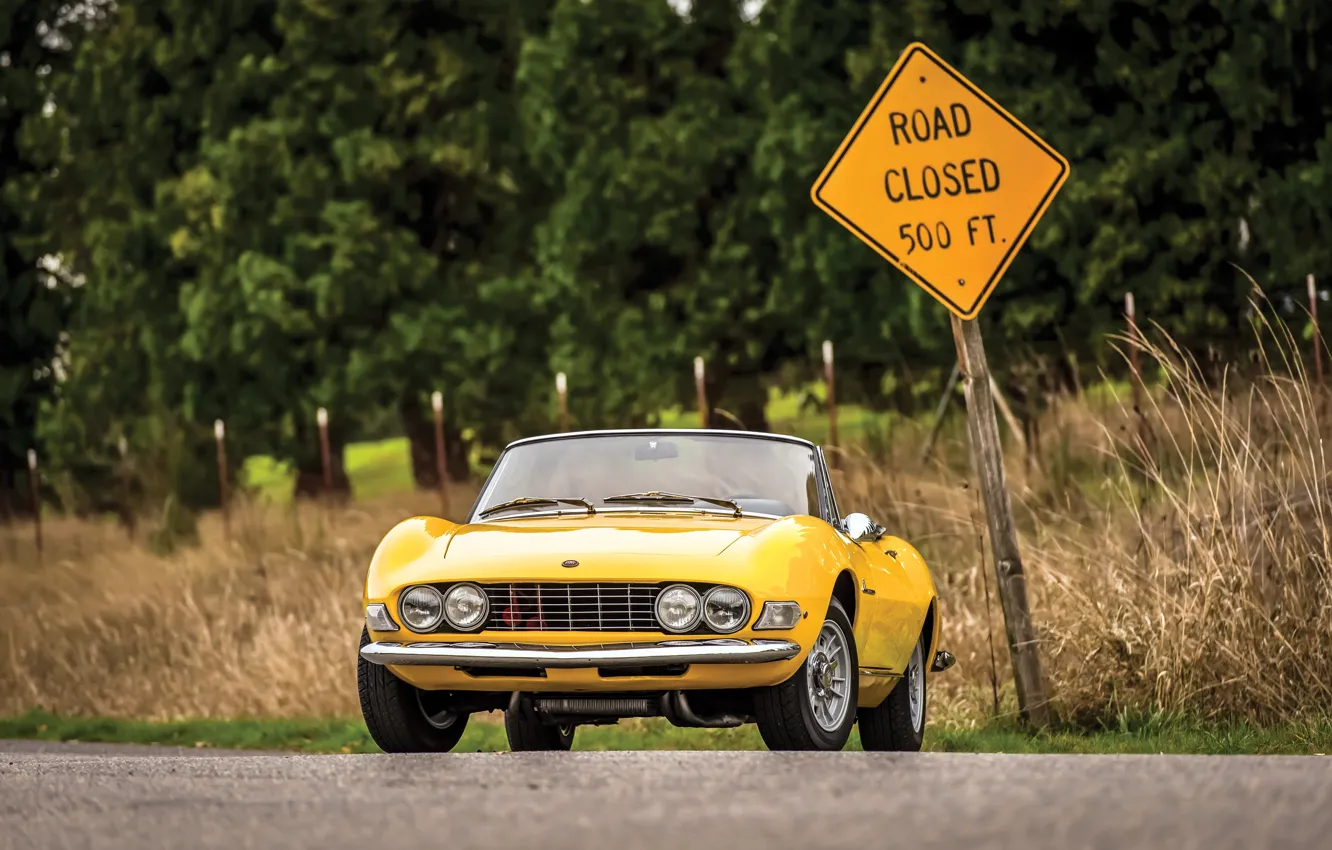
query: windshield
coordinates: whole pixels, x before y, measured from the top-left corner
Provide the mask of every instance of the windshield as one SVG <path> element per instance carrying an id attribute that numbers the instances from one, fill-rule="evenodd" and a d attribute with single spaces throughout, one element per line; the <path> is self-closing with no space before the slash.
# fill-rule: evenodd
<path id="1" fill-rule="evenodd" d="M 592 435 L 539 441 L 510 448 L 503 454 L 479 500 L 473 518 L 496 506 L 519 499 L 585 499 L 598 509 L 678 510 L 689 509 L 726 510 L 713 503 L 678 498 L 682 495 L 734 502 L 745 513 L 780 515 L 818 515 L 819 502 L 815 481 L 815 453 L 810 446 L 776 439 L 700 433 L 649 433 Z M 518 517 L 529 511 L 558 509 L 579 512 L 579 508 L 547 503 L 540 507 L 530 505 L 494 512 L 492 517 Z M 614 498 L 632 495 L 643 497 L 631 500 Z"/>

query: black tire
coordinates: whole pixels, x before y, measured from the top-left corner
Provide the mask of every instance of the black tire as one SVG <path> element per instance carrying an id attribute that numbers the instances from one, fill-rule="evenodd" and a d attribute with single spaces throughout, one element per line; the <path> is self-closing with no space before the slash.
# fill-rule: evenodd
<path id="1" fill-rule="evenodd" d="M 770 750 L 812 750 L 835 751 L 843 748 L 855 723 L 859 673 L 855 641 L 851 622 L 840 603 L 834 598 L 830 603 L 822 629 L 831 628 L 838 630 L 849 657 L 848 669 L 842 683 L 848 691 L 843 720 L 829 731 L 816 718 L 810 687 L 811 664 L 822 665 L 822 661 L 815 658 L 815 646 L 794 676 L 783 683 L 758 690 L 753 701 L 760 735 Z"/>
<path id="2" fill-rule="evenodd" d="M 862 746 L 865 751 L 920 751 L 923 744 L 928 692 L 924 657 L 926 636 L 922 634 L 913 652 L 906 675 L 901 678 L 883 702 L 877 707 L 860 709 L 858 716 Z M 912 723 L 911 696 L 913 668 L 915 675 L 919 676 L 919 697 L 920 707 L 918 724 Z"/>
<path id="3" fill-rule="evenodd" d="M 444 696 L 415 688 L 392 674 L 386 667 L 368 662 L 358 656 L 358 686 L 362 714 L 372 739 L 385 753 L 429 753 L 448 752 L 456 746 L 466 728 L 470 715 L 463 713 L 454 714 L 451 719 L 445 718 L 446 706 L 440 704 Z M 359 646 L 369 643 L 368 633 L 363 629 Z"/>
<path id="4" fill-rule="evenodd" d="M 517 752 L 530 751 L 568 751 L 572 748 L 576 726 L 551 725 L 543 723 L 538 719 L 521 711 L 505 711 L 505 729 L 511 751 Z"/>

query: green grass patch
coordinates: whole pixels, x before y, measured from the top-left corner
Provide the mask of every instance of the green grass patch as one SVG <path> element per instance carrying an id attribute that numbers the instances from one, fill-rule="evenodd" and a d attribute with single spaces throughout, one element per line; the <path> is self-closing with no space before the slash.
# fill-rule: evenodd
<path id="1" fill-rule="evenodd" d="M 260 500 L 280 504 L 289 503 L 293 496 L 296 482 L 294 470 L 290 463 L 279 462 L 270 456 L 264 455 L 248 456 L 243 463 L 240 472 L 240 486 Z"/>
<path id="2" fill-rule="evenodd" d="M 220 748 L 284 750 L 313 753 L 377 751 L 363 723 L 358 720 L 333 719 L 321 720 L 194 720 L 167 722 L 155 722 L 102 718 L 72 718 L 60 717 L 41 711 L 32 711 L 20 716 L 0 719 L 0 738 L 111 743 L 156 744 L 195 748 L 210 747 Z"/>
<path id="3" fill-rule="evenodd" d="M 409 442 L 404 436 L 377 441 L 347 444 L 344 454 L 344 460 L 354 499 L 365 499 L 393 493 L 411 491 L 415 485 L 411 467 Z"/>
<path id="4" fill-rule="evenodd" d="M 344 463 L 354 498 L 359 500 L 413 490 L 414 482 L 411 468 L 409 442 L 404 436 L 375 441 L 348 444 L 344 451 Z M 262 500 L 279 504 L 290 503 L 295 487 L 295 471 L 289 463 L 280 463 L 267 455 L 247 457 L 242 466 L 241 485 Z"/>
<path id="5" fill-rule="evenodd" d="M 1095 732 L 1062 731 L 1031 735 L 1014 728 L 932 728 L 927 732 L 926 749 L 945 752 L 1125 754 L 1332 754 L 1332 723 L 1290 724 L 1266 728 L 1238 725 L 1208 727 L 1154 723 L 1135 728 Z M 18 717 L 0 718 L 0 738 L 169 745 L 196 748 L 279 750 L 307 753 L 355 753 L 378 752 L 361 721 L 349 719 L 275 720 L 193 720 L 162 723 L 100 718 L 65 718 L 34 710 Z M 581 727 L 576 735 L 575 750 L 760 750 L 765 748 L 753 725 L 732 729 L 679 729 L 660 719 L 625 720 L 615 726 Z M 507 745 L 502 724 L 491 718 L 472 720 L 456 752 L 503 752 Z M 848 750 L 860 750 L 859 734 L 853 733 Z"/>

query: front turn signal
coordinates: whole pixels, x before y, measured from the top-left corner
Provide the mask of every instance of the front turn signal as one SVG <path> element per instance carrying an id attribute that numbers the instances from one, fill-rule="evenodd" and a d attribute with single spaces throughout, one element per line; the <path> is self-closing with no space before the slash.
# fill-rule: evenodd
<path id="1" fill-rule="evenodd" d="M 753 627 L 754 630 L 786 630 L 794 628 L 804 614 L 797 602 L 765 602 L 760 616 Z"/>
<path id="2" fill-rule="evenodd" d="M 365 607 L 365 618 L 368 629 L 372 631 L 383 632 L 399 631 L 399 627 L 392 619 L 385 604 L 379 603 L 373 603 Z"/>

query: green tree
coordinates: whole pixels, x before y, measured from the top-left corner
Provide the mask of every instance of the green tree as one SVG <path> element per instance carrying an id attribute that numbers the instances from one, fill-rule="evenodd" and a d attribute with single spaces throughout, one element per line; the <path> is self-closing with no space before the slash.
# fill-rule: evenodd
<path id="1" fill-rule="evenodd" d="M 0 4 L 0 344 L 0 519 L 32 508 L 28 497 L 27 450 L 44 448 L 36 432 L 40 406 L 54 395 L 60 370 L 61 344 L 77 281 L 55 255 L 48 255 L 44 234 L 45 212 L 35 197 L 35 186 L 49 170 L 51 158 L 25 144 L 26 128 L 53 108 L 50 80 L 65 70 L 72 47 L 82 32 L 83 14 L 62 3 L 9 0 Z"/>
<path id="2" fill-rule="evenodd" d="M 68 375 L 42 425 L 54 467 L 62 469 L 67 506 L 80 510 L 114 510 L 127 517 L 142 511 L 165 516 L 164 528 L 189 530 L 185 507 L 216 503 L 216 471 L 211 459 L 211 423 L 223 410 L 217 370 L 189 362 L 182 341 L 186 326 L 179 299 L 197 269 L 171 251 L 171 223 L 163 194 L 198 162 L 198 141 L 208 121 L 230 102 L 221 96 L 241 57 L 271 39 L 272 4 L 255 2 L 214 5 L 171 0 L 142 0 L 104 6 L 105 13 L 73 51 L 68 71 L 52 79 L 55 110 L 31 127 L 31 148 L 51 152 L 56 167 L 40 187 L 39 198 L 48 215 L 48 239 L 74 272 L 87 279 L 69 330 Z"/>
<path id="3" fill-rule="evenodd" d="M 519 193 L 519 149 L 508 91 L 524 26 L 539 19 L 540 3 L 344 3 L 319 5 L 282 2 L 275 20 L 278 50 L 241 59 L 229 91 L 234 101 L 252 104 L 248 112 L 210 118 L 197 166 L 168 188 L 177 225 L 171 237 L 172 253 L 198 270 L 182 293 L 185 356 L 194 364 L 223 363 L 227 398 L 244 429 L 279 456 L 297 459 L 303 489 L 317 478 L 314 407 L 333 410 L 335 449 L 354 435 L 366 412 L 396 408 L 413 443 L 414 467 L 422 484 L 433 477 L 432 444 L 422 401 L 437 387 L 447 398 L 450 446 L 460 446 L 463 427 L 493 439 L 504 422 L 520 418 L 538 375 L 528 365 L 544 358 L 542 303 L 526 264 L 531 201 Z"/>

